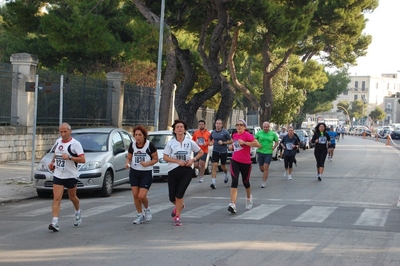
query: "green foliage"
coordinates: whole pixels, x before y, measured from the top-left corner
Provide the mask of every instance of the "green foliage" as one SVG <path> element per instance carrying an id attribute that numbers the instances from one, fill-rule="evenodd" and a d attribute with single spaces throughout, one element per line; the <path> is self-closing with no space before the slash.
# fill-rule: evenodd
<path id="1" fill-rule="evenodd" d="M 3 25 L 7 38 L 0 38 L 0 47 L 6 47 L 2 52 L 2 61 L 8 61 L 11 53 L 27 52 L 38 56 L 42 67 L 67 71 L 71 73 L 82 73 L 86 74 L 103 73 L 117 70 L 119 66 L 135 61 L 156 61 L 157 55 L 156 51 L 158 46 L 158 30 L 147 24 L 137 12 L 133 12 L 132 3 L 116 0 L 107 0 L 103 1 L 93 0 L 82 1 L 76 0 L 52 1 L 26 1 L 18 0 L 12 3 L 7 4 L 2 13 L 3 17 Z"/>
<path id="2" fill-rule="evenodd" d="M 313 114 L 330 110 L 333 106 L 332 103 L 337 97 L 340 94 L 347 90 L 347 86 L 350 82 L 348 70 L 346 69 L 336 71 L 335 73 L 326 73 L 328 80 L 326 84 L 324 84 L 322 89 L 315 90 L 307 95 L 307 99 L 304 104 L 303 111 L 304 113 Z M 349 106 L 343 106 L 347 109 Z"/>
<path id="3" fill-rule="evenodd" d="M 372 120 L 376 122 L 377 121 L 385 120 L 384 119 L 386 116 L 386 114 L 383 109 L 378 106 L 379 107 L 377 107 L 372 111 L 371 112 L 369 115 L 369 116 Z"/>

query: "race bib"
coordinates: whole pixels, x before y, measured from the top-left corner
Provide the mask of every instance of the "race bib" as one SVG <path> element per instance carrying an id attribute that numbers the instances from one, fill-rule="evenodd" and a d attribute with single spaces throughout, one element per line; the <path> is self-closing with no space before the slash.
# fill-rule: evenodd
<path id="1" fill-rule="evenodd" d="M 175 155 L 176 159 L 186 161 L 188 160 L 188 152 L 186 151 L 178 151 Z"/>
<path id="2" fill-rule="evenodd" d="M 63 158 L 62 160 L 62 157 L 56 157 L 55 160 L 55 166 L 58 170 L 63 171 L 65 170 L 66 162 Z"/>
<path id="3" fill-rule="evenodd" d="M 140 153 L 136 153 L 134 156 L 134 164 L 138 164 L 145 161 L 146 157 L 146 154 Z"/>
<path id="4" fill-rule="evenodd" d="M 289 150 L 293 150 L 293 143 L 291 142 L 287 143 L 286 144 L 286 149 Z"/>
<path id="5" fill-rule="evenodd" d="M 235 140 L 233 143 L 233 145 L 234 151 L 238 151 L 243 149 L 243 147 L 239 144 L 238 140 Z"/>
<path id="6" fill-rule="evenodd" d="M 203 138 L 198 138 L 197 141 L 198 145 L 205 145 L 205 139 Z"/>
<path id="7" fill-rule="evenodd" d="M 324 136 L 320 136 L 322 137 L 319 137 L 319 143 L 322 144 L 326 144 L 327 140 L 328 139 Z"/>

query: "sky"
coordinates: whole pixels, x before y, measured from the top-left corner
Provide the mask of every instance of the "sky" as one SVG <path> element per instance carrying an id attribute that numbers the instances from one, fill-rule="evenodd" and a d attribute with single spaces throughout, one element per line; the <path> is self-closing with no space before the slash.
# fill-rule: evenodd
<path id="1" fill-rule="evenodd" d="M 372 42 L 369 46 L 366 56 L 357 58 L 357 66 L 349 68 L 350 75 L 355 75 L 359 76 L 363 75 L 372 76 L 379 76 L 383 73 L 395 73 L 400 70 L 400 36 L 399 32 L 400 26 L 400 0 L 379 0 L 379 5 L 373 13 L 365 15 L 368 21 L 363 32 L 372 36 Z"/>

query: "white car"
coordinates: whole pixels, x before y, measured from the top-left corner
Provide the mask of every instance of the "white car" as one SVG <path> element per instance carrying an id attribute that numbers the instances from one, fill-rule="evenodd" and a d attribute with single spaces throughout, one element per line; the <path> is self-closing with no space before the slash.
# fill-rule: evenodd
<path id="1" fill-rule="evenodd" d="M 172 131 L 168 130 L 162 130 L 160 131 L 148 132 L 148 140 L 152 142 L 155 146 L 157 150 L 158 154 L 159 160 L 153 167 L 153 179 L 166 179 L 168 175 L 168 164 L 163 158 L 163 152 L 166 145 L 168 141 L 174 138 Z M 206 162 L 206 167 L 205 174 L 210 174 L 212 169 L 212 163 L 211 159 L 212 151 L 212 146 L 209 146 L 209 151 Z M 194 169 L 193 174 L 195 178 L 198 174 L 198 169 Z M 186 133 L 186 138 L 192 139 L 192 136 L 188 133 Z"/>

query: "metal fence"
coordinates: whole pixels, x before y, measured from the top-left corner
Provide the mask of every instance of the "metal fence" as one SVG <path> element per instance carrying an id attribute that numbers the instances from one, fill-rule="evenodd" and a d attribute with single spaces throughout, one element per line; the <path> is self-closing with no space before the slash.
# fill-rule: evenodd
<path id="1" fill-rule="evenodd" d="M 12 82 L 13 76 L 12 65 L 10 64 L 0 63 L 0 125 L 10 125 L 11 121 L 11 107 L 12 87 Z"/>
<path id="2" fill-rule="evenodd" d="M 60 89 L 61 75 L 64 76 L 63 86 L 64 84 L 62 111 L 63 121 L 72 125 L 87 126 L 98 126 L 111 125 L 112 86 L 109 86 L 107 80 L 96 79 L 79 76 L 71 75 L 45 70 L 38 70 L 39 80 L 39 84 L 46 84 L 40 88 L 38 92 L 37 125 L 43 126 L 48 125 L 58 125 L 60 114 Z"/>
<path id="3" fill-rule="evenodd" d="M 125 84 L 123 112 L 123 119 L 122 124 L 125 126 L 131 126 L 137 124 L 148 126 L 154 126 L 155 102 L 155 89 L 146 87 L 139 87 L 135 85 L 129 84 Z"/>

